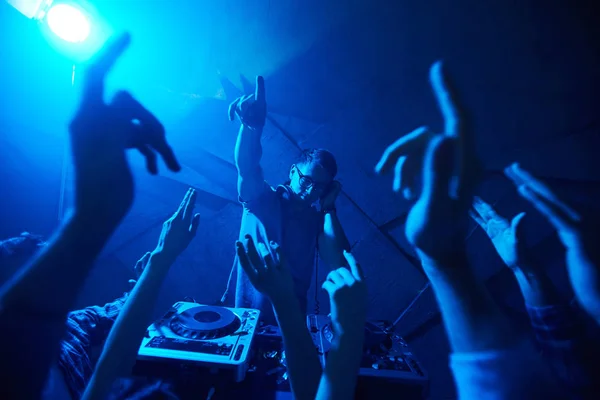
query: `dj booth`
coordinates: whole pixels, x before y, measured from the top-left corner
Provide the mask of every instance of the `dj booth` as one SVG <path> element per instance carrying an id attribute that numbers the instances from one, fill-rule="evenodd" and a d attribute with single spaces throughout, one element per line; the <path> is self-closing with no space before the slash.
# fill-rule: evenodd
<path id="1" fill-rule="evenodd" d="M 278 327 L 259 325 L 259 310 L 210 306 L 187 302 L 177 302 L 167 313 L 148 328 L 139 350 L 134 375 L 161 379 L 172 383 L 175 392 L 183 399 L 230 399 L 245 396 L 263 399 L 292 399 L 287 372 L 282 338 Z M 369 321 L 365 327 L 365 340 L 356 393 L 356 399 L 383 399 L 388 398 L 421 399 L 428 395 L 429 379 L 421 365 L 417 362 L 405 341 L 390 330 L 390 325 L 382 321 Z M 329 318 L 321 315 L 308 315 L 307 327 L 311 335 L 322 364 L 326 365 L 328 351 L 334 336 Z"/>

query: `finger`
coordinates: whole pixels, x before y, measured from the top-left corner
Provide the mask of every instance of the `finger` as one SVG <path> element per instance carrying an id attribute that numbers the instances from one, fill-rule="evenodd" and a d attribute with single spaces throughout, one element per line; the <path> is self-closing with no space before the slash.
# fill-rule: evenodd
<path id="1" fill-rule="evenodd" d="M 104 81 L 107 74 L 120 56 L 130 44 L 131 38 L 127 32 L 106 43 L 88 66 L 86 71 L 83 86 L 83 102 L 103 102 Z"/>
<path id="2" fill-rule="evenodd" d="M 186 192 L 183 199 L 174 215 L 173 215 L 172 219 L 178 218 L 182 218 L 185 208 L 192 193 L 193 189 L 189 188 Z"/>
<path id="3" fill-rule="evenodd" d="M 455 154 L 455 140 L 451 138 L 441 136 L 433 139 L 427 150 L 424 163 L 423 180 L 423 190 L 422 197 L 431 201 L 448 198 L 450 189 L 451 181 L 454 176 Z"/>
<path id="4" fill-rule="evenodd" d="M 147 252 L 136 263 L 135 268 L 134 266 L 134 271 L 138 276 L 142 273 L 146 266 L 151 256 L 151 252 Z"/>
<path id="5" fill-rule="evenodd" d="M 322 289 L 323 289 L 328 292 L 327 293 L 331 298 L 337 289 L 337 286 L 333 283 L 331 281 L 327 281 L 327 279 L 322 285 Z"/>
<path id="6" fill-rule="evenodd" d="M 393 189 L 395 192 L 399 192 L 402 186 L 402 171 L 406 162 L 407 158 L 406 156 L 401 156 L 396 163 L 394 170 L 394 174 Z"/>
<path id="7" fill-rule="evenodd" d="M 146 145 L 137 146 L 137 150 L 143 155 L 146 160 L 146 168 L 150 174 L 154 175 L 158 174 L 157 159 L 156 155 L 152 149 Z"/>
<path id="8" fill-rule="evenodd" d="M 265 260 L 267 256 L 269 256 L 272 254 L 271 253 L 265 244 L 266 243 L 260 242 L 259 241 L 256 245 L 256 246 L 258 253 L 263 260 Z M 268 267 L 268 264 L 267 266 L 265 262 L 265 267 Z"/>
<path id="9" fill-rule="evenodd" d="M 332 271 L 328 274 L 327 279 L 338 286 L 339 286 L 343 285 L 345 281 L 343 277 L 342 277 L 337 269 Z"/>
<path id="10" fill-rule="evenodd" d="M 354 284 L 356 280 L 353 275 L 352 272 L 345 268 L 339 268 L 338 271 L 339 275 L 341 276 L 343 280 L 345 285 L 350 286 Z"/>
<path id="11" fill-rule="evenodd" d="M 444 70 L 442 62 L 438 61 L 431 66 L 430 71 L 430 82 L 439 107 L 445 122 L 444 134 L 454 137 L 462 138 L 463 134 L 463 111 L 459 102 L 457 93 L 450 80 Z"/>
<path id="12" fill-rule="evenodd" d="M 184 221 L 191 221 L 192 215 L 193 217 L 193 212 L 196 202 L 197 197 L 197 193 L 195 189 L 190 188 L 190 193 L 184 205 L 183 218 Z"/>
<path id="13" fill-rule="evenodd" d="M 422 172 L 423 156 L 425 152 L 407 157 L 407 159 L 403 166 L 401 173 L 401 189 L 403 197 L 407 200 L 411 200 L 415 198 L 419 191 L 418 184 L 420 183 L 417 177 L 419 177 Z"/>
<path id="14" fill-rule="evenodd" d="M 473 199 L 472 207 L 481 217 L 486 222 L 493 219 L 496 220 L 504 220 L 504 218 L 497 214 L 497 213 L 492 206 L 476 195 Z"/>
<path id="15" fill-rule="evenodd" d="M 257 76 L 256 79 L 255 96 L 254 94 L 255 100 L 255 101 L 263 103 L 266 103 L 266 96 L 265 91 L 264 78 L 261 76 Z"/>
<path id="16" fill-rule="evenodd" d="M 506 177 L 510 179 L 517 188 L 525 183 L 521 177 L 514 172 L 514 168 L 517 163 L 513 163 L 504 169 L 504 173 Z"/>
<path id="17" fill-rule="evenodd" d="M 250 261 L 244 246 L 240 241 L 236 241 L 236 253 L 241 266 L 250 279 L 252 279 L 257 276 L 257 272 L 252 265 L 251 261 Z"/>
<path id="18" fill-rule="evenodd" d="M 563 201 L 545 184 L 527 171 L 521 168 L 518 163 L 514 163 L 511 167 L 514 176 L 529 188 L 545 199 L 549 202 L 552 203 L 574 222 L 578 222 L 581 218 L 578 212 Z"/>
<path id="19" fill-rule="evenodd" d="M 179 172 L 181 169 L 181 165 L 180 165 L 174 152 L 170 145 L 165 141 L 167 140 L 163 138 L 153 145 L 156 151 L 161 155 L 163 160 L 169 169 L 174 172 Z"/>
<path id="20" fill-rule="evenodd" d="M 272 251 L 275 255 L 276 259 L 274 260 L 277 267 L 282 268 L 286 268 L 286 261 L 282 250 L 280 245 L 277 243 L 272 241 L 271 240 L 270 245 Z"/>
<path id="21" fill-rule="evenodd" d="M 547 185 L 527 171 L 520 167 L 519 163 L 514 163 L 510 168 L 514 177 L 523 184 L 524 184 L 539 195 L 555 205 L 555 206 L 559 208 L 573 220 L 579 220 L 580 217 L 577 212 L 558 197 Z"/>
<path id="22" fill-rule="evenodd" d="M 137 100 L 132 95 L 125 91 L 120 91 L 115 96 L 111 105 L 118 108 L 122 112 L 130 119 L 136 119 L 140 121 L 140 126 L 135 136 L 133 145 L 147 144 L 158 152 L 161 156 L 169 169 L 176 172 L 180 170 L 181 168 L 172 149 L 168 144 L 165 137 L 165 131 L 164 127 L 157 117 L 148 110 Z"/>
<path id="23" fill-rule="evenodd" d="M 572 218 L 573 216 L 565 212 L 563 208 L 540 194 L 526 185 L 521 185 L 518 189 L 519 194 L 530 202 L 536 209 L 542 213 L 557 230 L 567 232 L 571 232 L 575 228 L 575 224 L 578 222 L 579 218 L 575 219 Z"/>
<path id="24" fill-rule="evenodd" d="M 525 237 L 523 229 L 524 224 L 522 224 L 522 221 L 526 214 L 525 212 L 521 212 L 512 219 L 511 224 L 511 229 L 513 236 L 517 241 L 524 238 Z"/>
<path id="25" fill-rule="evenodd" d="M 469 209 L 469 212 L 468 210 L 469 215 L 482 229 L 486 230 L 487 228 L 487 224 L 485 220 L 475 211 L 473 209 Z"/>
<path id="26" fill-rule="evenodd" d="M 196 235 L 198 227 L 199 227 L 200 219 L 200 214 L 198 213 L 193 216 L 190 227 L 190 233 L 194 236 Z"/>
<path id="27" fill-rule="evenodd" d="M 439 107 L 443 116 L 445 124 L 445 135 L 458 139 L 455 147 L 456 159 L 454 167 L 455 175 L 451 180 L 450 195 L 452 199 L 468 200 L 475 185 L 481 176 L 481 164 L 477 158 L 475 152 L 473 130 L 466 126 L 469 122 L 463 105 L 459 98 L 458 93 L 449 77 L 445 72 L 441 62 L 435 62 L 430 69 L 430 81 Z"/>
<path id="28" fill-rule="evenodd" d="M 420 127 L 408 134 L 403 136 L 386 148 L 381 158 L 375 168 L 375 172 L 379 174 L 387 173 L 396 163 L 399 158 L 416 152 L 420 149 L 426 148 L 427 144 L 434 135 L 425 127 Z"/>
<path id="29" fill-rule="evenodd" d="M 235 113 L 238 105 L 242 98 L 243 97 L 239 97 L 231 103 L 228 110 L 229 120 L 232 121 L 235 119 Z"/>
<path id="30" fill-rule="evenodd" d="M 346 260 L 347 261 L 353 276 L 354 276 L 356 280 L 358 280 L 362 281 L 364 278 L 364 273 L 361 266 L 356 260 L 352 253 L 348 252 L 344 250 L 343 254 Z"/>
<path id="31" fill-rule="evenodd" d="M 263 257 L 265 265 L 266 268 L 269 269 L 277 268 L 278 266 L 276 261 L 273 256 L 270 252 L 267 252 Z"/>
<path id="32" fill-rule="evenodd" d="M 416 176 L 421 171 L 420 162 L 423 158 L 419 155 L 413 154 L 411 156 L 405 157 L 401 157 L 396 164 L 394 174 L 393 190 L 396 192 L 402 192 L 402 196 L 407 200 L 411 200 L 417 195 L 416 180 Z"/>
<path id="33" fill-rule="evenodd" d="M 254 269 L 260 272 L 265 270 L 265 266 L 263 260 L 258 252 L 254 242 L 250 235 L 245 235 L 245 244 L 246 252 L 251 263 Z"/>

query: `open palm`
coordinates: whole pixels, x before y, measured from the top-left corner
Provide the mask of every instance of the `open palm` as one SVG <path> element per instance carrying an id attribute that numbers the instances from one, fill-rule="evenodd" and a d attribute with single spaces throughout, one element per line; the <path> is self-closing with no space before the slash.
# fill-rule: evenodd
<path id="1" fill-rule="evenodd" d="M 525 215 L 524 212 L 517 215 L 510 221 L 496 212 L 492 206 L 478 197 L 474 197 L 473 208 L 470 212 L 471 217 L 479 224 L 489 237 L 497 252 L 506 265 L 510 268 L 521 266 L 526 263 L 525 259 L 527 250 L 525 244 L 521 221 Z"/>

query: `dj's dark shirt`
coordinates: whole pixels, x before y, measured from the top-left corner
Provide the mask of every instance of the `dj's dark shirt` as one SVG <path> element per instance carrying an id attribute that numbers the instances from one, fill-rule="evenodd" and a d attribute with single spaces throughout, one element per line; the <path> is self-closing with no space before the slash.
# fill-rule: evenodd
<path id="1" fill-rule="evenodd" d="M 292 209 L 289 198 L 289 188 L 282 186 L 273 188 L 265 182 L 263 194 L 250 202 L 239 201 L 244 205 L 239 239 L 243 240 L 246 234 L 250 234 L 255 243 L 263 243 L 268 246 L 269 242 L 273 241 L 279 244 L 286 259 L 295 283 L 295 293 L 300 303 L 303 313 L 306 313 L 308 292 L 313 274 L 317 239 L 323 227 L 323 216 L 313 206 L 300 211 Z M 252 286 L 240 265 L 237 262 L 236 307 L 253 308 L 261 310 L 261 319 L 270 324 L 276 323 L 270 302 Z"/>
<path id="2" fill-rule="evenodd" d="M 101 346 L 106 339 L 127 298 L 127 293 L 124 296 L 102 306 L 92 306 L 69 313 L 67 320 L 67 331 L 65 337 L 61 342 L 61 347 L 58 365 L 64 376 L 65 381 L 73 399 L 80 399 L 93 373 L 92 357 L 91 353 L 92 347 Z"/>

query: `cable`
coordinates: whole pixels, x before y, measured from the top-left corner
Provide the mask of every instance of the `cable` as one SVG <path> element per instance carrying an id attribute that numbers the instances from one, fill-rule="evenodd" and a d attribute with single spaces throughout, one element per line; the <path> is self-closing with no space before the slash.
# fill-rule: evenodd
<path id="1" fill-rule="evenodd" d="M 391 330 L 393 331 L 395 328 L 403 318 L 414 305 L 416 302 L 420 297 L 430 286 L 430 282 L 427 282 L 424 286 L 417 294 L 415 297 L 407 307 L 401 314 L 394 322 L 392 325 Z"/>
<path id="2" fill-rule="evenodd" d="M 61 184 L 59 196 L 58 215 L 58 221 L 61 222 L 64 217 L 65 211 L 65 203 L 67 183 L 68 178 L 70 155 L 69 141 L 66 139 L 63 154 L 63 158 L 61 174 Z M 72 69 L 71 82 L 72 88 L 74 88 L 75 80 L 76 66 L 73 64 Z"/>
<path id="3" fill-rule="evenodd" d="M 315 302 L 314 311 L 315 315 L 319 315 L 320 313 L 320 303 L 318 298 L 319 288 L 319 255 L 318 236 L 317 239 L 316 243 L 315 260 L 315 299 L 314 297 Z"/>

